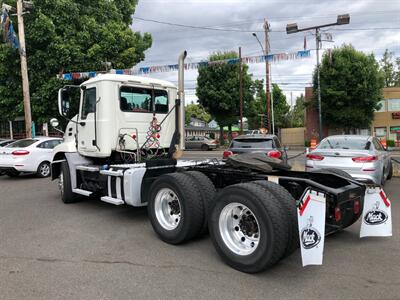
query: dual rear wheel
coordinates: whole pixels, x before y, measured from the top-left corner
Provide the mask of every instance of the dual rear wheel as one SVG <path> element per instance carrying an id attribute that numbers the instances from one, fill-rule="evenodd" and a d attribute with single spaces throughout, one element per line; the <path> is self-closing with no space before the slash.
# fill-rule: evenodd
<path id="1" fill-rule="evenodd" d="M 282 187 L 276 184 L 264 181 L 256 181 L 228 186 L 216 194 L 214 186 L 207 176 L 199 172 L 184 172 L 162 175 L 152 184 L 148 205 L 149 218 L 155 231 L 163 241 L 172 244 L 178 244 L 189 240 L 204 233 L 208 227 L 212 241 L 218 253 L 227 264 L 240 271 L 252 273 L 259 272 L 273 265 L 283 258 L 291 254 L 298 246 L 297 220 L 296 203 L 292 196 Z"/>

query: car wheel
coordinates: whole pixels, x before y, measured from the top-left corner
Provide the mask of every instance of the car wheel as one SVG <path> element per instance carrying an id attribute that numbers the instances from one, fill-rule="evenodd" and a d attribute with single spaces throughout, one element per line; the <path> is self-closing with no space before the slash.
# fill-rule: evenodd
<path id="1" fill-rule="evenodd" d="M 381 186 L 383 187 L 386 181 L 385 174 L 385 169 L 383 168 L 380 181 Z"/>
<path id="2" fill-rule="evenodd" d="M 204 151 L 208 151 L 209 149 L 208 145 L 204 144 L 201 146 L 201 150 Z"/>
<path id="3" fill-rule="evenodd" d="M 37 176 L 41 178 L 44 178 L 50 176 L 51 172 L 50 163 L 48 162 L 42 162 L 39 166 L 37 170 Z"/>

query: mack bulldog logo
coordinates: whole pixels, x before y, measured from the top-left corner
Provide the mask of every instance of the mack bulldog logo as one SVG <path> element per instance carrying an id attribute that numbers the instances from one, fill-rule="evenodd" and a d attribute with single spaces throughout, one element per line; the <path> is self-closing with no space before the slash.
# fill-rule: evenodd
<path id="1" fill-rule="evenodd" d="M 313 221 L 313 217 L 311 216 L 309 217 L 307 226 L 301 230 L 301 242 L 304 249 L 309 249 L 313 248 L 318 245 L 321 240 L 321 236 L 317 229 L 315 229 L 312 225 Z"/>
<path id="2" fill-rule="evenodd" d="M 379 210 L 380 201 L 376 201 L 372 209 L 368 211 L 367 212 L 364 217 L 364 223 L 366 223 L 368 225 L 378 225 L 386 222 L 388 218 L 388 216 L 385 211 Z"/>

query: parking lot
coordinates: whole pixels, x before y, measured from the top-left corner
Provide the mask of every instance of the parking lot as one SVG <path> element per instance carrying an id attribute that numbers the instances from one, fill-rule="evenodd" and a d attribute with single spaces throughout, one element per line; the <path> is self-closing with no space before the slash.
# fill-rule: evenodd
<path id="1" fill-rule="evenodd" d="M 385 190 L 392 202 L 393 238 L 359 238 L 359 222 L 347 230 L 327 238 L 325 245 L 324 265 L 302 268 L 299 250 L 268 271 L 254 275 L 241 273 L 230 268 L 221 261 L 207 236 L 179 246 L 165 244 L 157 238 L 147 218 L 146 209 L 111 205 L 100 201 L 92 200 L 66 205 L 61 202 L 56 182 L 28 175 L 15 178 L 0 176 L 0 299 L 118 299 L 151 298 L 204 298 L 232 299 L 247 298 L 280 299 L 398 299 L 400 294 L 400 240 L 398 234 L 400 227 L 399 214 L 400 178 L 394 178 L 386 184 Z M 204 152 L 185 152 L 184 159 L 204 159 Z M 206 157 L 220 157 L 218 152 L 208 152 Z"/>

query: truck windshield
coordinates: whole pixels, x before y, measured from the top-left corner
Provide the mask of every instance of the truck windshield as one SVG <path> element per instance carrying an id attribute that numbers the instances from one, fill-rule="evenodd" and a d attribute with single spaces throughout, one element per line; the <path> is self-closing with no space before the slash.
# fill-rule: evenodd
<path id="1" fill-rule="evenodd" d="M 153 90 L 144 88 L 136 87 L 123 86 L 120 90 L 120 109 L 125 112 L 153 112 L 153 102 L 154 104 L 154 112 L 159 113 L 168 113 L 168 96 L 167 91 L 163 90 L 154 90 L 154 99 L 153 96 Z"/>

